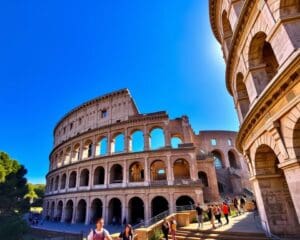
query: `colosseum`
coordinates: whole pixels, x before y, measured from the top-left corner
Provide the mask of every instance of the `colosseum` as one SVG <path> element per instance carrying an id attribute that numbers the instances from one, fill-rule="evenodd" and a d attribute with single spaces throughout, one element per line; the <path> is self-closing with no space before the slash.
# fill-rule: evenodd
<path id="1" fill-rule="evenodd" d="M 222 46 L 223 54 L 226 64 L 226 83 L 228 91 L 233 97 L 240 123 L 240 127 L 236 142 L 237 149 L 242 153 L 248 164 L 250 171 L 250 178 L 256 198 L 262 224 L 266 232 L 280 235 L 295 234 L 300 235 L 300 98 L 300 0 L 209 0 L 210 20 L 213 32 L 216 38 Z"/>
<path id="2" fill-rule="evenodd" d="M 125 219 L 132 224 L 144 221 L 166 211 L 175 212 L 178 207 L 199 203 L 218 201 L 221 194 L 239 194 L 249 191 L 248 172 L 247 165 L 235 148 L 234 141 L 237 133 L 228 131 L 205 131 L 195 134 L 189 123 L 188 117 L 184 116 L 171 120 L 165 111 L 146 114 L 141 114 L 127 89 L 123 89 L 97 98 L 80 105 L 65 115 L 57 124 L 54 130 L 54 146 L 50 156 L 50 164 L 49 171 L 46 177 L 46 194 L 44 200 L 44 215 L 50 219 L 63 222 L 91 224 L 97 218 L 102 216 L 108 224 L 113 223 L 120 223 Z"/>

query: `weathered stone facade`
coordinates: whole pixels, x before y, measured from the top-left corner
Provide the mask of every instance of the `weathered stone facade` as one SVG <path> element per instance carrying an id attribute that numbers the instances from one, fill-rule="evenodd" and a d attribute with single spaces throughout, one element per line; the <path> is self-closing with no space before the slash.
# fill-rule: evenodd
<path id="1" fill-rule="evenodd" d="M 47 177 L 46 195 L 44 202 L 45 215 L 63 222 L 81 222 L 87 224 L 94 221 L 97 217 L 103 216 L 108 224 L 114 221 L 121 222 L 125 216 L 128 222 L 135 223 L 143 219 L 148 219 L 165 210 L 172 212 L 176 211 L 176 206 L 189 205 L 193 203 L 208 201 L 218 201 L 220 197 L 218 187 L 219 171 L 222 171 L 223 186 L 230 184 L 229 192 L 240 193 L 249 186 L 246 182 L 248 170 L 234 146 L 236 133 L 225 131 L 212 131 L 202 132 L 198 135 L 194 133 L 186 116 L 170 120 L 166 112 L 159 112 L 147 114 L 140 114 L 128 90 L 124 89 L 92 100 L 76 108 L 62 118 L 54 129 L 54 147 L 50 155 L 50 168 Z M 153 141 L 155 130 L 161 130 L 162 141 L 160 147 Z M 218 168 L 216 176 L 215 166 L 218 161 L 222 163 Z M 219 152 L 219 155 L 208 155 L 212 151 Z M 210 146 L 213 137 L 215 144 Z M 135 147 L 139 141 L 139 150 Z M 172 142 L 177 139 L 177 145 Z"/>
<path id="2" fill-rule="evenodd" d="M 251 179 L 257 200 L 260 215 L 265 229 L 275 234 L 300 234 L 300 114 L 300 0 L 210 0 L 210 19 L 213 31 L 222 48 L 226 65 L 226 82 L 229 93 L 233 96 L 236 108 L 241 125 L 236 141 L 238 150 L 242 152 L 247 161 L 250 171 Z"/>

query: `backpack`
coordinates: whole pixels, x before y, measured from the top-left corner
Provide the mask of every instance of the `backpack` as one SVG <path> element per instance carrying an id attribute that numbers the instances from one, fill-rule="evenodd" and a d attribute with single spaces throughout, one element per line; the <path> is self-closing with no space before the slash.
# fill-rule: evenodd
<path id="1" fill-rule="evenodd" d="M 104 240 L 105 238 L 105 234 L 103 229 L 102 233 L 98 234 L 97 234 L 95 230 L 93 230 L 93 240 Z"/>

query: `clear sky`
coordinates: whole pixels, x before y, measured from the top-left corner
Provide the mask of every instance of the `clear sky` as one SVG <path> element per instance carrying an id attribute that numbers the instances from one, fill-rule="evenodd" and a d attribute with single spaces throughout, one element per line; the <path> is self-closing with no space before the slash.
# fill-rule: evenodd
<path id="1" fill-rule="evenodd" d="M 53 128 L 58 120 L 69 110 L 85 101 L 108 92 L 127 87 L 134 98 L 140 111 L 144 113 L 166 110 L 172 118 L 188 115 L 195 131 L 210 129 L 238 130 L 238 123 L 232 100 L 226 89 L 224 77 L 225 68 L 220 47 L 212 35 L 209 21 L 207 0 L 100 0 L 83 1 L 39 0 L 23 1 L 12 0 L 0 2 L 0 24 L 1 28 L 0 47 L 0 79 L 1 83 L 0 106 L 1 111 L 0 124 L 0 148 L 25 165 L 29 172 L 27 176 L 31 182 L 43 182 L 48 169 L 48 156 L 51 150 L 53 141 Z"/>

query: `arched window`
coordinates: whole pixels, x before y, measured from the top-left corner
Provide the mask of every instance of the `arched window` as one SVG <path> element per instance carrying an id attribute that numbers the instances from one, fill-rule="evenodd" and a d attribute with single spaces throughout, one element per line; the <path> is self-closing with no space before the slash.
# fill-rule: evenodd
<path id="1" fill-rule="evenodd" d="M 79 223 L 85 223 L 87 210 L 87 204 L 85 200 L 81 199 L 78 203 L 77 208 L 77 214 L 76 212 L 77 217 L 76 222 Z"/>
<path id="2" fill-rule="evenodd" d="M 224 167 L 223 162 L 223 160 L 220 152 L 215 150 L 216 151 L 212 151 L 213 158 L 214 160 L 214 164 L 216 169 L 222 169 Z"/>
<path id="3" fill-rule="evenodd" d="M 59 190 L 58 189 L 59 183 L 59 176 L 56 176 L 55 181 L 55 191 Z"/>
<path id="4" fill-rule="evenodd" d="M 151 180 L 153 181 L 162 180 L 166 180 L 166 167 L 164 162 L 160 160 L 157 160 L 152 163 L 150 168 L 151 174 Z"/>
<path id="5" fill-rule="evenodd" d="M 240 167 L 236 158 L 236 154 L 231 150 L 228 152 L 228 156 L 230 167 L 237 169 L 241 168 Z"/>
<path id="6" fill-rule="evenodd" d="M 121 165 L 117 164 L 116 164 L 111 167 L 110 176 L 110 183 L 122 183 L 123 181 L 123 169 Z"/>
<path id="7" fill-rule="evenodd" d="M 184 159 L 179 159 L 175 161 L 173 167 L 174 175 L 174 179 L 188 179 L 190 178 L 190 174 L 189 163 Z"/>
<path id="8" fill-rule="evenodd" d="M 250 102 L 248 94 L 246 87 L 244 83 L 244 78 L 242 73 L 238 73 L 236 79 L 236 85 L 237 101 L 242 115 L 244 118 L 248 111 L 250 106 Z"/>
<path id="9" fill-rule="evenodd" d="M 102 137 L 98 142 L 96 148 L 96 155 L 100 156 L 108 154 L 107 153 L 107 148 L 108 144 L 107 146 L 108 142 L 107 137 Z"/>
<path id="10" fill-rule="evenodd" d="M 208 181 L 207 174 L 205 172 L 201 171 L 200 172 L 199 170 L 198 175 L 199 180 L 201 180 L 202 184 L 206 187 L 210 186 L 208 185 Z"/>
<path id="11" fill-rule="evenodd" d="M 94 185 L 97 185 L 104 184 L 105 172 L 104 168 L 101 166 L 100 166 L 96 168 L 94 172 Z"/>
<path id="12" fill-rule="evenodd" d="M 131 164 L 129 170 L 129 178 L 130 182 L 140 182 L 144 181 L 144 169 L 141 163 L 137 162 L 135 162 Z"/>
<path id="13" fill-rule="evenodd" d="M 129 146 L 129 150 L 133 152 L 139 152 L 144 150 L 144 139 L 143 132 L 140 130 L 135 130 L 130 137 Z"/>
<path id="14" fill-rule="evenodd" d="M 64 165 L 69 164 L 71 159 L 71 147 L 68 147 L 66 150 L 64 160 Z"/>
<path id="15" fill-rule="evenodd" d="M 233 35 L 232 29 L 230 23 L 228 19 L 227 12 L 225 11 L 223 11 L 222 16 L 222 23 L 223 37 L 226 48 L 226 55 L 227 55 L 229 50 L 232 38 L 232 33 Z"/>
<path id="16" fill-rule="evenodd" d="M 300 1 L 298 0 L 281 0 L 280 3 L 280 16 L 283 17 L 291 16 L 300 13 Z"/>
<path id="17" fill-rule="evenodd" d="M 61 151 L 59 155 L 58 160 L 57 167 L 61 167 L 63 162 L 63 151 Z"/>
<path id="18" fill-rule="evenodd" d="M 255 35 L 251 41 L 249 51 L 249 65 L 251 73 L 258 95 L 264 90 L 267 85 L 273 78 L 277 74 L 279 64 L 278 63 L 272 47 L 270 43 L 266 41 L 266 33 L 260 32 Z"/>
<path id="19" fill-rule="evenodd" d="M 88 186 L 89 184 L 89 171 L 88 169 L 84 169 L 81 171 L 80 178 L 80 186 Z"/>
<path id="20" fill-rule="evenodd" d="M 300 160 L 300 119 L 298 119 L 296 124 L 293 130 L 293 143 L 295 154 L 298 160 L 299 158 Z"/>
<path id="21" fill-rule="evenodd" d="M 75 188 L 76 186 L 76 182 L 77 174 L 74 170 L 73 173 L 72 171 L 69 177 L 69 188 Z"/>
<path id="22" fill-rule="evenodd" d="M 165 145 L 164 132 L 162 128 L 154 128 L 150 133 L 150 149 L 153 150 L 159 149 L 164 147 Z"/>
<path id="23" fill-rule="evenodd" d="M 156 196 L 158 197 L 153 198 L 151 202 L 152 216 L 153 217 L 154 217 L 164 212 L 169 210 L 169 204 L 166 198 L 165 198 L 161 196 Z"/>
<path id="24" fill-rule="evenodd" d="M 123 133 L 120 133 L 116 135 L 113 139 L 113 140 L 111 144 L 111 152 L 114 153 L 119 153 L 124 152 L 125 148 L 124 135 Z"/>
<path id="25" fill-rule="evenodd" d="M 66 175 L 65 172 L 62 176 L 61 180 L 60 189 L 65 189 L 66 185 Z"/>
<path id="26" fill-rule="evenodd" d="M 93 149 L 93 144 L 91 140 L 87 140 L 84 145 L 83 154 L 83 159 L 89 158 L 92 157 Z"/>
<path id="27" fill-rule="evenodd" d="M 175 136 L 171 138 L 171 144 L 172 148 L 178 148 L 180 143 L 181 145 L 182 143 L 182 142 L 181 138 Z"/>
<path id="28" fill-rule="evenodd" d="M 72 158 L 72 162 L 74 162 L 80 160 L 80 144 L 78 143 L 74 145 L 73 149 Z"/>

